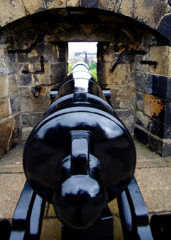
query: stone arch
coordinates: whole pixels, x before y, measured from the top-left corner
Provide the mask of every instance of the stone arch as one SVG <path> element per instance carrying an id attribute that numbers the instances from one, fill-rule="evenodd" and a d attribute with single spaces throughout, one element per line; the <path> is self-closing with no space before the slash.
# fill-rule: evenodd
<path id="1" fill-rule="evenodd" d="M 95 8 L 113 12 L 132 18 L 144 24 L 145 24 L 153 29 L 157 29 L 162 17 L 164 16 L 166 11 L 167 5 L 165 0 L 133 0 L 129 1 L 129 5 L 127 0 L 92 0 L 94 1 L 88 0 L 37 0 L 33 1 L 23 0 L 17 0 L 13 1 L 7 0 L 9 1 L 1 1 L 0 4 L 1 8 L 0 9 L 0 26 L 3 27 L 12 22 L 29 15 L 43 11 L 49 10 L 57 8 L 77 7 L 88 8 Z"/>
<path id="2" fill-rule="evenodd" d="M 17 145 L 21 140 L 26 138 L 31 129 L 49 104 L 49 91 L 52 84 L 59 84 L 67 73 L 66 67 L 67 63 L 67 41 L 99 41 L 98 59 L 99 79 L 104 87 L 112 89 L 112 103 L 120 118 L 125 122 L 131 133 L 134 133 L 137 139 L 154 151 L 161 155 L 166 156 L 171 154 L 171 145 L 168 140 L 170 137 L 170 119 L 171 114 L 170 107 L 170 94 L 169 96 L 171 70 L 170 65 L 170 39 L 167 31 L 163 31 L 163 23 L 168 18 L 168 14 L 165 15 L 167 5 L 164 0 L 131 0 L 128 5 L 126 0 L 95 0 L 91 1 L 87 0 L 36 0 L 32 1 L 22 0 L 0 1 L 0 23 L 1 27 L 0 46 L 0 55 L 1 59 L 0 70 L 0 135 L 4 137 L 0 141 L 0 155 L 6 154 L 9 150 Z M 131 57 L 132 55 L 125 55 L 121 64 L 117 66 L 116 72 L 109 74 L 109 70 L 120 54 L 126 47 L 130 50 L 132 48 L 137 51 L 142 49 L 148 52 L 145 56 L 138 55 Z M 45 57 L 45 71 L 43 75 L 23 74 L 29 71 L 34 72 L 41 67 L 40 55 Z M 32 98 L 33 85 L 42 84 L 41 95 L 39 99 Z M 27 49 L 35 44 L 35 39 L 40 39 L 42 35 L 42 38 L 31 52 L 24 53 L 12 51 L 15 49 Z M 114 47 L 118 26 L 121 27 L 118 37 L 121 45 L 119 52 L 114 52 Z M 157 67 L 140 64 L 141 60 L 148 61 L 157 61 Z M 57 15 L 63 17 L 60 21 L 61 25 L 57 30 L 54 22 L 60 19 L 52 17 Z M 67 27 L 73 17 L 75 17 L 76 27 Z M 42 25 L 40 22 L 49 19 L 46 25 Z M 88 25 L 85 18 L 88 15 L 90 17 Z M 27 38 L 27 44 L 24 44 L 23 37 Z M 81 20 L 81 26 L 78 26 L 78 20 Z M 46 34 L 46 29 L 50 30 L 48 36 Z M 96 17 L 98 14 L 98 24 Z M 104 22 L 104 27 L 100 24 Z"/>

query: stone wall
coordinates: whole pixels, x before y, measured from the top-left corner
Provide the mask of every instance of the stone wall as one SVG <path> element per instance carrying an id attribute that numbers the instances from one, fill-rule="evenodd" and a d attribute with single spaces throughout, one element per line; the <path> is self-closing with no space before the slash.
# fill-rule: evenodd
<path id="1" fill-rule="evenodd" d="M 37 43 L 33 50 L 29 52 L 21 52 L 23 50 L 27 49 L 34 44 L 36 39 L 40 37 L 40 33 L 36 31 L 32 25 L 19 31 L 8 31 L 1 32 L 0 55 L 0 135 L 0 158 L 23 140 L 26 140 L 33 127 L 39 122 L 48 106 L 50 105 L 50 89 L 61 84 L 64 80 L 67 73 L 67 58 L 68 54 L 67 43 L 57 42 L 49 42 L 46 37 L 42 38 L 41 41 Z M 36 86 L 40 86 L 40 94 L 38 98 L 33 97 L 33 90 Z M 12 52 L 9 51 L 13 48 Z"/>
<path id="2" fill-rule="evenodd" d="M 151 46 L 149 49 L 149 54 L 143 59 L 154 61 L 158 63 L 156 67 L 148 65 L 137 65 L 136 68 L 135 77 L 137 93 L 136 94 L 136 117 L 134 133 L 137 139 L 142 143 L 147 146 L 153 151 L 162 156 L 166 156 L 171 155 L 171 94 L 171 53 L 170 55 L 171 48 L 168 46 Z"/>
<path id="3" fill-rule="evenodd" d="M 135 108 L 135 96 L 136 98 L 135 90 L 136 90 L 134 78 L 134 60 L 135 56 L 126 54 L 120 63 L 119 63 L 111 74 L 110 70 L 116 61 L 123 50 L 121 46 L 120 47 L 121 51 L 117 52 L 114 51 L 114 44 L 110 43 L 98 43 L 98 59 L 97 68 L 98 80 L 103 87 L 111 89 L 111 96 L 110 100 L 112 105 L 120 119 L 121 119 L 129 130 L 132 135 L 133 133 L 134 122 Z M 120 39 L 120 44 L 125 40 L 123 37 L 122 42 Z"/>
<path id="4" fill-rule="evenodd" d="M 126 125 L 132 134 L 136 120 L 134 133 L 137 138 L 154 151 L 163 156 L 171 154 L 170 135 L 170 67 L 170 46 L 171 37 L 165 29 L 170 29 L 170 12 L 166 12 L 167 6 L 165 0 L 139 0 L 129 1 L 129 6 L 126 0 L 115 0 L 111 1 L 97 0 L 92 1 L 86 0 L 38 0 L 30 1 L 24 0 L 6 1 L 0 0 L 0 50 L 0 137 L 0 157 L 6 153 L 20 142 L 26 139 L 32 128 L 40 119 L 43 113 L 50 103 L 49 95 L 50 89 L 54 86 L 59 87 L 67 74 L 67 41 L 98 41 L 98 73 L 99 83 L 105 88 L 110 88 L 112 93 L 111 100 L 112 105 L 121 119 Z M 131 50 L 146 50 L 145 56 L 134 54 L 126 54 L 112 73 L 109 71 L 124 49 Z M 157 67 L 141 64 L 141 60 L 158 61 Z M 34 86 L 41 86 L 39 98 L 34 98 L 33 93 Z M 119 50 L 115 51 L 114 45 L 118 45 Z"/>

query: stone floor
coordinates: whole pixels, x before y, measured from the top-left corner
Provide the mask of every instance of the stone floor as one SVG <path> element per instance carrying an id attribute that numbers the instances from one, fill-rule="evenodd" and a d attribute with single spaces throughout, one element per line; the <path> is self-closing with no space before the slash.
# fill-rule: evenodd
<path id="1" fill-rule="evenodd" d="M 149 212 L 149 216 L 155 213 L 166 213 L 171 212 L 171 157 L 163 158 L 160 157 L 139 144 L 140 143 L 135 142 L 136 149 L 137 153 L 137 164 L 135 174 L 136 178 L 145 201 Z M 12 220 L 13 213 L 21 192 L 25 182 L 25 177 L 23 172 L 22 163 L 22 155 L 24 143 L 22 143 L 2 159 L 0 161 L 0 219 L 7 219 Z M 61 239 L 61 225 L 60 221 L 56 217 L 52 205 L 46 204 L 43 224 L 41 234 L 41 240 L 50 240 Z M 114 218 L 114 240 L 121 240 L 123 239 L 116 199 L 109 203 L 109 205 Z"/>

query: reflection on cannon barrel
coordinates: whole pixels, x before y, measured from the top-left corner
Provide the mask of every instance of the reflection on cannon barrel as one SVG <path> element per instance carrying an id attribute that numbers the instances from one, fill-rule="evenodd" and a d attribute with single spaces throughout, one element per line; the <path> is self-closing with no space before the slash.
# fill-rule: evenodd
<path id="1" fill-rule="evenodd" d="M 78 63 L 74 65 L 72 73 L 68 76 L 66 81 L 59 90 L 58 94 L 46 111 L 43 118 L 32 131 L 25 145 L 23 160 L 24 169 L 27 179 L 34 190 L 43 198 L 47 201 L 53 204 L 58 218 L 64 223 L 73 228 L 83 229 L 92 226 L 96 221 L 102 217 L 103 211 L 106 207 L 108 202 L 112 200 L 116 197 L 124 190 L 131 180 L 134 173 L 136 161 L 136 155 L 133 141 L 128 131 L 124 125 L 119 119 L 110 104 L 106 99 L 101 89 L 90 74 L 88 70 L 88 66 L 84 63 Z"/>

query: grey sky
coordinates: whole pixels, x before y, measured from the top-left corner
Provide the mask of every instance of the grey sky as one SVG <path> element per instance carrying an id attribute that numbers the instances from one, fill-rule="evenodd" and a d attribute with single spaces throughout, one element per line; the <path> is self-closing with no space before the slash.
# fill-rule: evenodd
<path id="1" fill-rule="evenodd" d="M 97 51 L 97 42 L 69 42 L 68 45 L 69 49 L 69 53 L 76 52 L 80 52 L 85 51 L 93 53 L 96 53 Z"/>

